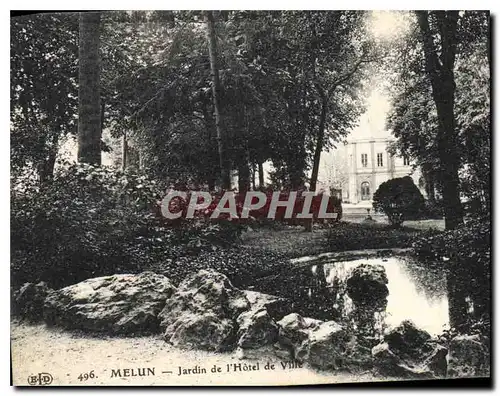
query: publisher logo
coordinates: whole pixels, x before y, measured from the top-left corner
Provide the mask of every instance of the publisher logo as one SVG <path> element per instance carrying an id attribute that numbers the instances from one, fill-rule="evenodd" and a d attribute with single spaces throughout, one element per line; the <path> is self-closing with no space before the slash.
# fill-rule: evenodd
<path id="1" fill-rule="evenodd" d="M 32 386 L 42 386 L 49 385 L 52 383 L 53 379 L 52 375 L 48 373 L 39 373 L 36 375 L 32 375 L 28 377 L 28 384 Z"/>

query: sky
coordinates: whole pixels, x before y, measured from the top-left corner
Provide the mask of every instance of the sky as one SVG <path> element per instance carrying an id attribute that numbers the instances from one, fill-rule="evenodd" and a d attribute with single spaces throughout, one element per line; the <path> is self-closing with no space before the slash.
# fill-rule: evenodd
<path id="1" fill-rule="evenodd" d="M 353 129 L 347 139 L 349 141 L 356 139 L 372 137 L 389 137 L 390 133 L 385 129 L 386 116 L 390 108 L 390 104 L 387 97 L 379 87 L 379 89 L 375 88 L 370 94 L 367 100 L 367 110 L 361 117 L 358 126 Z"/>
<path id="2" fill-rule="evenodd" d="M 386 118 L 391 106 L 388 96 L 384 92 L 383 87 L 375 85 L 368 95 L 366 105 L 366 112 L 361 115 L 358 125 L 354 128 L 346 138 L 347 142 L 359 139 L 370 138 L 382 138 L 392 136 L 385 126 L 386 122 Z M 371 17 L 370 27 L 374 35 L 378 40 L 389 41 L 397 35 L 403 33 L 408 25 L 403 14 L 396 11 L 373 11 Z M 327 180 L 333 163 L 339 159 L 344 159 L 345 146 L 341 144 L 337 148 L 328 152 L 324 150 L 321 156 L 320 167 L 318 177 L 319 182 Z M 379 81 L 375 77 L 373 81 Z"/>
<path id="3" fill-rule="evenodd" d="M 347 141 L 359 138 L 372 137 L 389 137 L 390 133 L 386 131 L 385 124 L 386 115 L 390 109 L 390 104 L 387 96 L 383 91 L 382 86 L 374 86 L 368 97 L 366 105 L 368 110 L 361 116 L 358 126 L 351 132 Z M 408 25 L 407 14 L 396 11 L 372 11 L 370 20 L 369 27 L 375 38 L 383 42 L 390 42 L 397 36 L 404 33 L 407 29 Z M 372 80 L 376 82 L 377 78 Z"/>

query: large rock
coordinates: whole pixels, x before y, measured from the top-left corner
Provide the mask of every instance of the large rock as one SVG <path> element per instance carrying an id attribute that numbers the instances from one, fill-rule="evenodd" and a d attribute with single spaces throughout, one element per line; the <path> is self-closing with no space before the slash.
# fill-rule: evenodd
<path id="1" fill-rule="evenodd" d="M 300 361 L 304 359 L 307 350 L 310 333 L 325 322 L 310 318 L 305 318 L 296 313 L 291 313 L 283 318 L 277 323 L 279 328 L 277 351 L 281 358 L 286 355 L 285 351 L 287 351 L 290 358 Z"/>
<path id="2" fill-rule="evenodd" d="M 421 346 L 431 339 L 431 335 L 427 332 L 419 328 L 410 320 L 405 320 L 400 323 L 400 325 L 388 331 L 384 336 L 384 340 L 389 344 L 391 348 L 400 351 L 400 353 L 409 353 L 416 348 Z"/>
<path id="3" fill-rule="evenodd" d="M 244 293 L 251 306 L 254 310 L 262 308 L 265 308 L 271 318 L 277 321 L 281 320 L 285 316 L 293 312 L 293 303 L 288 299 L 268 294 L 257 292 L 258 291 L 243 290 Z"/>
<path id="4" fill-rule="evenodd" d="M 308 341 L 305 346 L 304 360 L 308 362 L 311 366 L 320 369 L 338 369 L 345 366 L 345 360 L 352 346 L 353 341 L 352 337 L 348 335 L 342 326 L 332 320 L 321 324 L 310 333 Z"/>
<path id="5" fill-rule="evenodd" d="M 348 296 L 351 298 L 356 305 L 378 305 L 385 300 L 389 293 L 387 286 L 388 282 L 386 272 L 384 267 L 380 265 L 376 265 L 360 264 L 351 271 L 351 273 L 346 282 Z"/>
<path id="6" fill-rule="evenodd" d="M 372 349 L 372 353 L 375 368 L 383 374 L 411 378 L 439 378 L 445 376 L 447 368 L 447 360 L 446 362 L 447 349 L 433 340 L 428 333 L 418 328 L 410 321 L 406 320 L 398 326 L 387 333 L 384 337 L 384 341 Z"/>
<path id="7" fill-rule="evenodd" d="M 174 345 L 189 349 L 218 350 L 216 351 L 228 349 L 233 340 L 236 328 L 233 321 L 227 318 L 220 318 L 210 310 L 204 313 L 194 313 L 188 311 L 170 325 L 166 328 L 165 335 L 166 341 Z"/>
<path id="8" fill-rule="evenodd" d="M 333 321 L 329 321 L 325 322 L 315 319 L 303 317 L 295 312 L 286 316 L 277 323 L 279 328 L 278 341 L 275 346 L 275 352 L 281 359 L 291 359 L 301 362 L 306 362 L 315 368 L 324 369 L 336 369 L 344 365 L 344 360 L 352 346 L 353 341 L 353 337 L 347 333 L 341 325 Z"/>
<path id="9" fill-rule="evenodd" d="M 251 306 L 249 310 L 244 312 L 238 316 L 237 321 L 238 329 L 237 356 L 240 358 L 261 358 L 262 356 L 275 354 L 273 344 L 277 343 L 278 333 L 278 328 L 276 321 L 281 319 L 286 315 L 293 311 L 293 304 L 287 299 L 254 291 L 243 290 L 244 293 Z"/>
<path id="10" fill-rule="evenodd" d="M 45 300 L 44 317 L 48 324 L 54 324 L 69 328 L 116 334 L 133 334 L 158 331 L 159 327 L 158 315 L 164 306 L 166 301 L 176 290 L 167 277 L 151 272 L 145 272 L 137 275 L 122 274 L 89 279 L 50 293 Z"/>
<path id="11" fill-rule="evenodd" d="M 277 340 L 278 332 L 278 327 L 265 308 L 258 309 L 252 309 L 243 313 L 237 318 L 238 330 L 238 347 L 246 349 L 256 349 L 270 344 L 274 344 Z"/>
<path id="12" fill-rule="evenodd" d="M 250 304 L 245 295 L 242 291 L 234 287 L 225 275 L 211 270 L 202 270 L 186 278 L 179 286 L 177 290 L 167 302 L 159 316 L 161 321 L 160 326 L 164 331 L 164 339 L 176 346 L 187 348 L 198 348 L 207 350 L 220 351 L 232 349 L 236 343 L 237 324 L 236 319 L 244 311 L 250 309 Z"/>
<path id="13" fill-rule="evenodd" d="M 14 316 L 30 321 L 35 322 L 43 320 L 43 309 L 46 297 L 52 291 L 44 281 L 37 284 L 26 283 L 18 290 L 14 294 L 12 300 L 12 312 Z"/>
<path id="14" fill-rule="evenodd" d="M 458 335 L 451 340 L 449 344 L 448 371 L 446 376 L 453 377 L 488 377 L 490 374 L 489 353 L 488 348 L 479 335 Z"/>

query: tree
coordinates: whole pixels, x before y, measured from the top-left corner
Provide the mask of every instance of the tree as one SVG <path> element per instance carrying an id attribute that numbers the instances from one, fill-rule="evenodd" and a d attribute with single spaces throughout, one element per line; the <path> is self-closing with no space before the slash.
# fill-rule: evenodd
<path id="1" fill-rule="evenodd" d="M 123 49 L 125 56 L 114 53 L 117 59 L 133 59 L 107 91 L 107 118 L 116 135 L 126 130 L 128 137 L 141 147 L 141 158 L 147 169 L 164 177 L 187 180 L 212 187 L 216 178 L 223 179 L 217 138 L 217 119 L 215 106 L 217 102 L 225 174 L 229 174 L 230 168 L 237 170 L 239 190 L 249 189 L 251 168 L 262 170 L 262 163 L 271 160 L 280 177 L 280 185 L 295 189 L 304 187 L 317 145 L 319 129 L 323 130 L 321 146 L 327 149 L 356 123 L 361 107 L 360 83 L 364 70 L 364 60 L 349 81 L 345 81 L 329 94 L 327 111 L 320 129 L 321 102 L 312 77 L 310 54 L 312 22 L 316 19 L 320 22 L 317 34 L 328 42 L 316 51 L 318 56 L 317 77 L 328 88 L 349 72 L 362 53 L 361 23 L 363 15 L 355 12 L 350 14 L 321 12 L 316 13 L 243 11 L 228 12 L 223 15 L 213 11 L 215 44 L 218 80 L 217 101 L 213 101 L 214 76 L 210 53 L 206 14 L 191 11 L 173 13 L 173 19 L 154 21 L 152 15 L 145 15 L 148 30 L 138 27 L 139 40 Z M 351 35 L 357 35 L 353 49 L 349 45 Z M 118 108 L 123 117 L 113 115 Z"/>
<path id="2" fill-rule="evenodd" d="M 321 165 L 322 183 L 331 190 L 344 190 L 348 188 L 349 176 L 349 163 L 346 150 L 343 146 L 336 149 L 333 155 L 327 156 L 322 159 Z"/>
<path id="3" fill-rule="evenodd" d="M 37 14 L 11 18 L 11 58 L 11 93 L 10 97 L 11 111 L 10 115 L 11 137 L 11 163 L 13 175 L 28 172 L 34 174 L 42 184 L 52 179 L 57 154 L 60 143 L 66 135 L 76 134 L 77 85 L 77 71 L 76 64 L 78 53 L 78 21 L 76 13 L 58 13 L 56 14 Z"/>
<path id="4" fill-rule="evenodd" d="M 101 12 L 81 12 L 79 28 L 80 33 L 79 48 L 79 62 L 78 121 L 78 161 L 96 165 L 101 165 L 101 135 L 102 131 L 101 116 L 100 81 L 100 32 Z"/>
<path id="5" fill-rule="evenodd" d="M 373 208 L 387 215 L 390 223 L 395 227 L 400 227 L 404 221 L 421 213 L 425 208 L 425 202 L 422 195 L 410 176 L 400 178 L 391 179 L 381 184 L 373 196 Z"/>
<path id="6" fill-rule="evenodd" d="M 230 164 L 225 156 L 224 143 L 224 138 L 222 130 L 220 111 L 220 101 L 219 103 L 220 88 L 217 53 L 217 45 L 214 19 L 212 11 L 206 11 L 207 36 L 209 44 L 210 65 L 212 81 L 212 90 L 215 118 L 215 123 L 217 134 L 217 139 L 219 158 L 219 164 L 222 175 L 222 188 L 225 190 L 231 190 L 230 169 Z"/>
<path id="7" fill-rule="evenodd" d="M 310 181 L 310 190 L 315 192 L 318 176 L 321 153 L 332 141 L 336 141 L 355 125 L 362 108 L 360 99 L 361 84 L 367 64 L 377 59 L 372 43 L 368 40 L 363 38 L 365 14 L 358 12 L 346 12 L 312 14 L 311 23 L 312 38 L 308 52 L 311 58 L 310 64 L 312 81 L 319 98 L 319 102 L 321 110 L 318 123 L 312 162 L 312 169 Z M 330 135 L 325 137 L 325 132 L 330 129 Z"/>
<path id="8" fill-rule="evenodd" d="M 488 31 L 488 13 L 467 11 L 461 14 L 457 29 L 457 35 L 460 39 L 454 68 L 455 94 L 454 112 L 456 121 L 455 128 L 456 139 L 454 149 L 458 157 L 459 167 L 458 173 L 460 194 L 470 200 L 479 201 L 483 210 L 488 210 L 490 198 L 490 170 L 489 166 L 490 138 L 489 66 L 487 41 Z M 433 89 L 427 71 L 420 34 L 410 34 L 405 39 L 402 46 L 396 51 L 399 58 L 403 57 L 403 62 L 395 60 L 391 67 L 399 68 L 396 79 L 392 79 L 393 106 L 387 120 L 388 127 L 398 139 L 392 147 L 394 153 L 410 157 L 422 169 L 428 198 L 431 202 L 436 191 L 443 195 L 444 187 L 448 182 L 446 175 L 442 175 L 442 153 L 438 144 L 440 135 L 438 112 L 433 96 Z"/>
<path id="9" fill-rule="evenodd" d="M 455 90 L 456 86 L 454 70 L 457 48 L 457 30 L 459 15 L 459 11 L 416 11 L 424 51 L 426 71 L 431 83 L 433 99 L 435 103 L 438 117 L 437 144 L 439 154 L 441 179 L 446 181 L 442 186 L 443 192 L 446 229 L 454 229 L 463 222 L 463 211 L 460 199 L 458 170 L 460 166 L 458 148 L 458 136 L 456 128 L 455 107 Z"/>

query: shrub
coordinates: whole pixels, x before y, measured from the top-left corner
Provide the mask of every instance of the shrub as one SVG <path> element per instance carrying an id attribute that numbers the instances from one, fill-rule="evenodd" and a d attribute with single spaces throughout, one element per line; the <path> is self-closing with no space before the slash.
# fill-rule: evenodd
<path id="1" fill-rule="evenodd" d="M 52 182 L 41 187 L 32 185 L 23 191 L 14 190 L 12 194 L 11 217 L 12 279 L 14 283 L 43 280 L 49 283 L 62 284 L 114 271 L 118 268 L 133 265 L 128 258 L 130 246 L 138 238 L 154 234 L 154 218 L 150 212 L 150 202 L 154 202 L 155 182 L 140 174 L 116 172 L 108 168 L 79 164 L 61 170 L 56 173 Z"/>
<path id="2" fill-rule="evenodd" d="M 425 209 L 424 199 L 411 177 L 407 176 L 402 178 L 394 178 L 382 183 L 374 194 L 373 199 L 373 205 L 374 209 L 387 215 L 390 223 L 395 227 L 399 227 L 405 220 L 417 218 Z"/>
<path id="3" fill-rule="evenodd" d="M 475 320 L 482 318 L 488 321 L 491 296 L 490 292 L 491 254 L 491 222 L 490 217 L 473 219 L 457 229 L 441 232 L 425 233 L 415 240 L 412 246 L 419 257 L 432 263 L 442 265 L 450 272 L 451 278 L 456 281 L 459 289 L 459 298 L 465 300 L 466 297 L 470 298 L 473 304 Z"/>
<path id="4" fill-rule="evenodd" d="M 158 183 L 137 171 L 123 172 L 104 167 L 96 167 L 85 164 L 76 164 L 57 172 L 52 182 L 41 187 L 33 183 L 25 183 L 12 189 L 11 206 L 11 265 L 12 284 L 17 287 L 25 282 L 45 281 L 52 287 L 60 287 L 91 277 L 123 272 L 140 272 L 146 266 L 166 259 L 195 254 L 204 249 L 211 249 L 213 245 L 230 243 L 236 239 L 241 231 L 239 226 L 222 222 L 216 224 L 196 221 L 178 225 L 165 225 L 153 210 L 166 191 Z"/>
<path id="5" fill-rule="evenodd" d="M 490 230 L 491 226 L 491 222 L 489 218 L 471 220 L 457 229 L 440 232 L 434 231 L 430 231 L 423 234 L 413 242 L 412 246 L 419 257 L 432 260 L 439 259 L 441 262 L 443 257 L 460 259 L 462 261 L 468 261 L 472 258 L 476 264 L 489 265 L 491 244 L 490 240 L 491 236 Z"/>
<path id="6" fill-rule="evenodd" d="M 426 199 L 425 206 L 425 213 L 423 217 L 427 218 L 428 219 L 442 219 L 444 215 L 444 209 L 443 202 L 441 201 L 437 201 L 431 202 L 427 200 Z"/>

